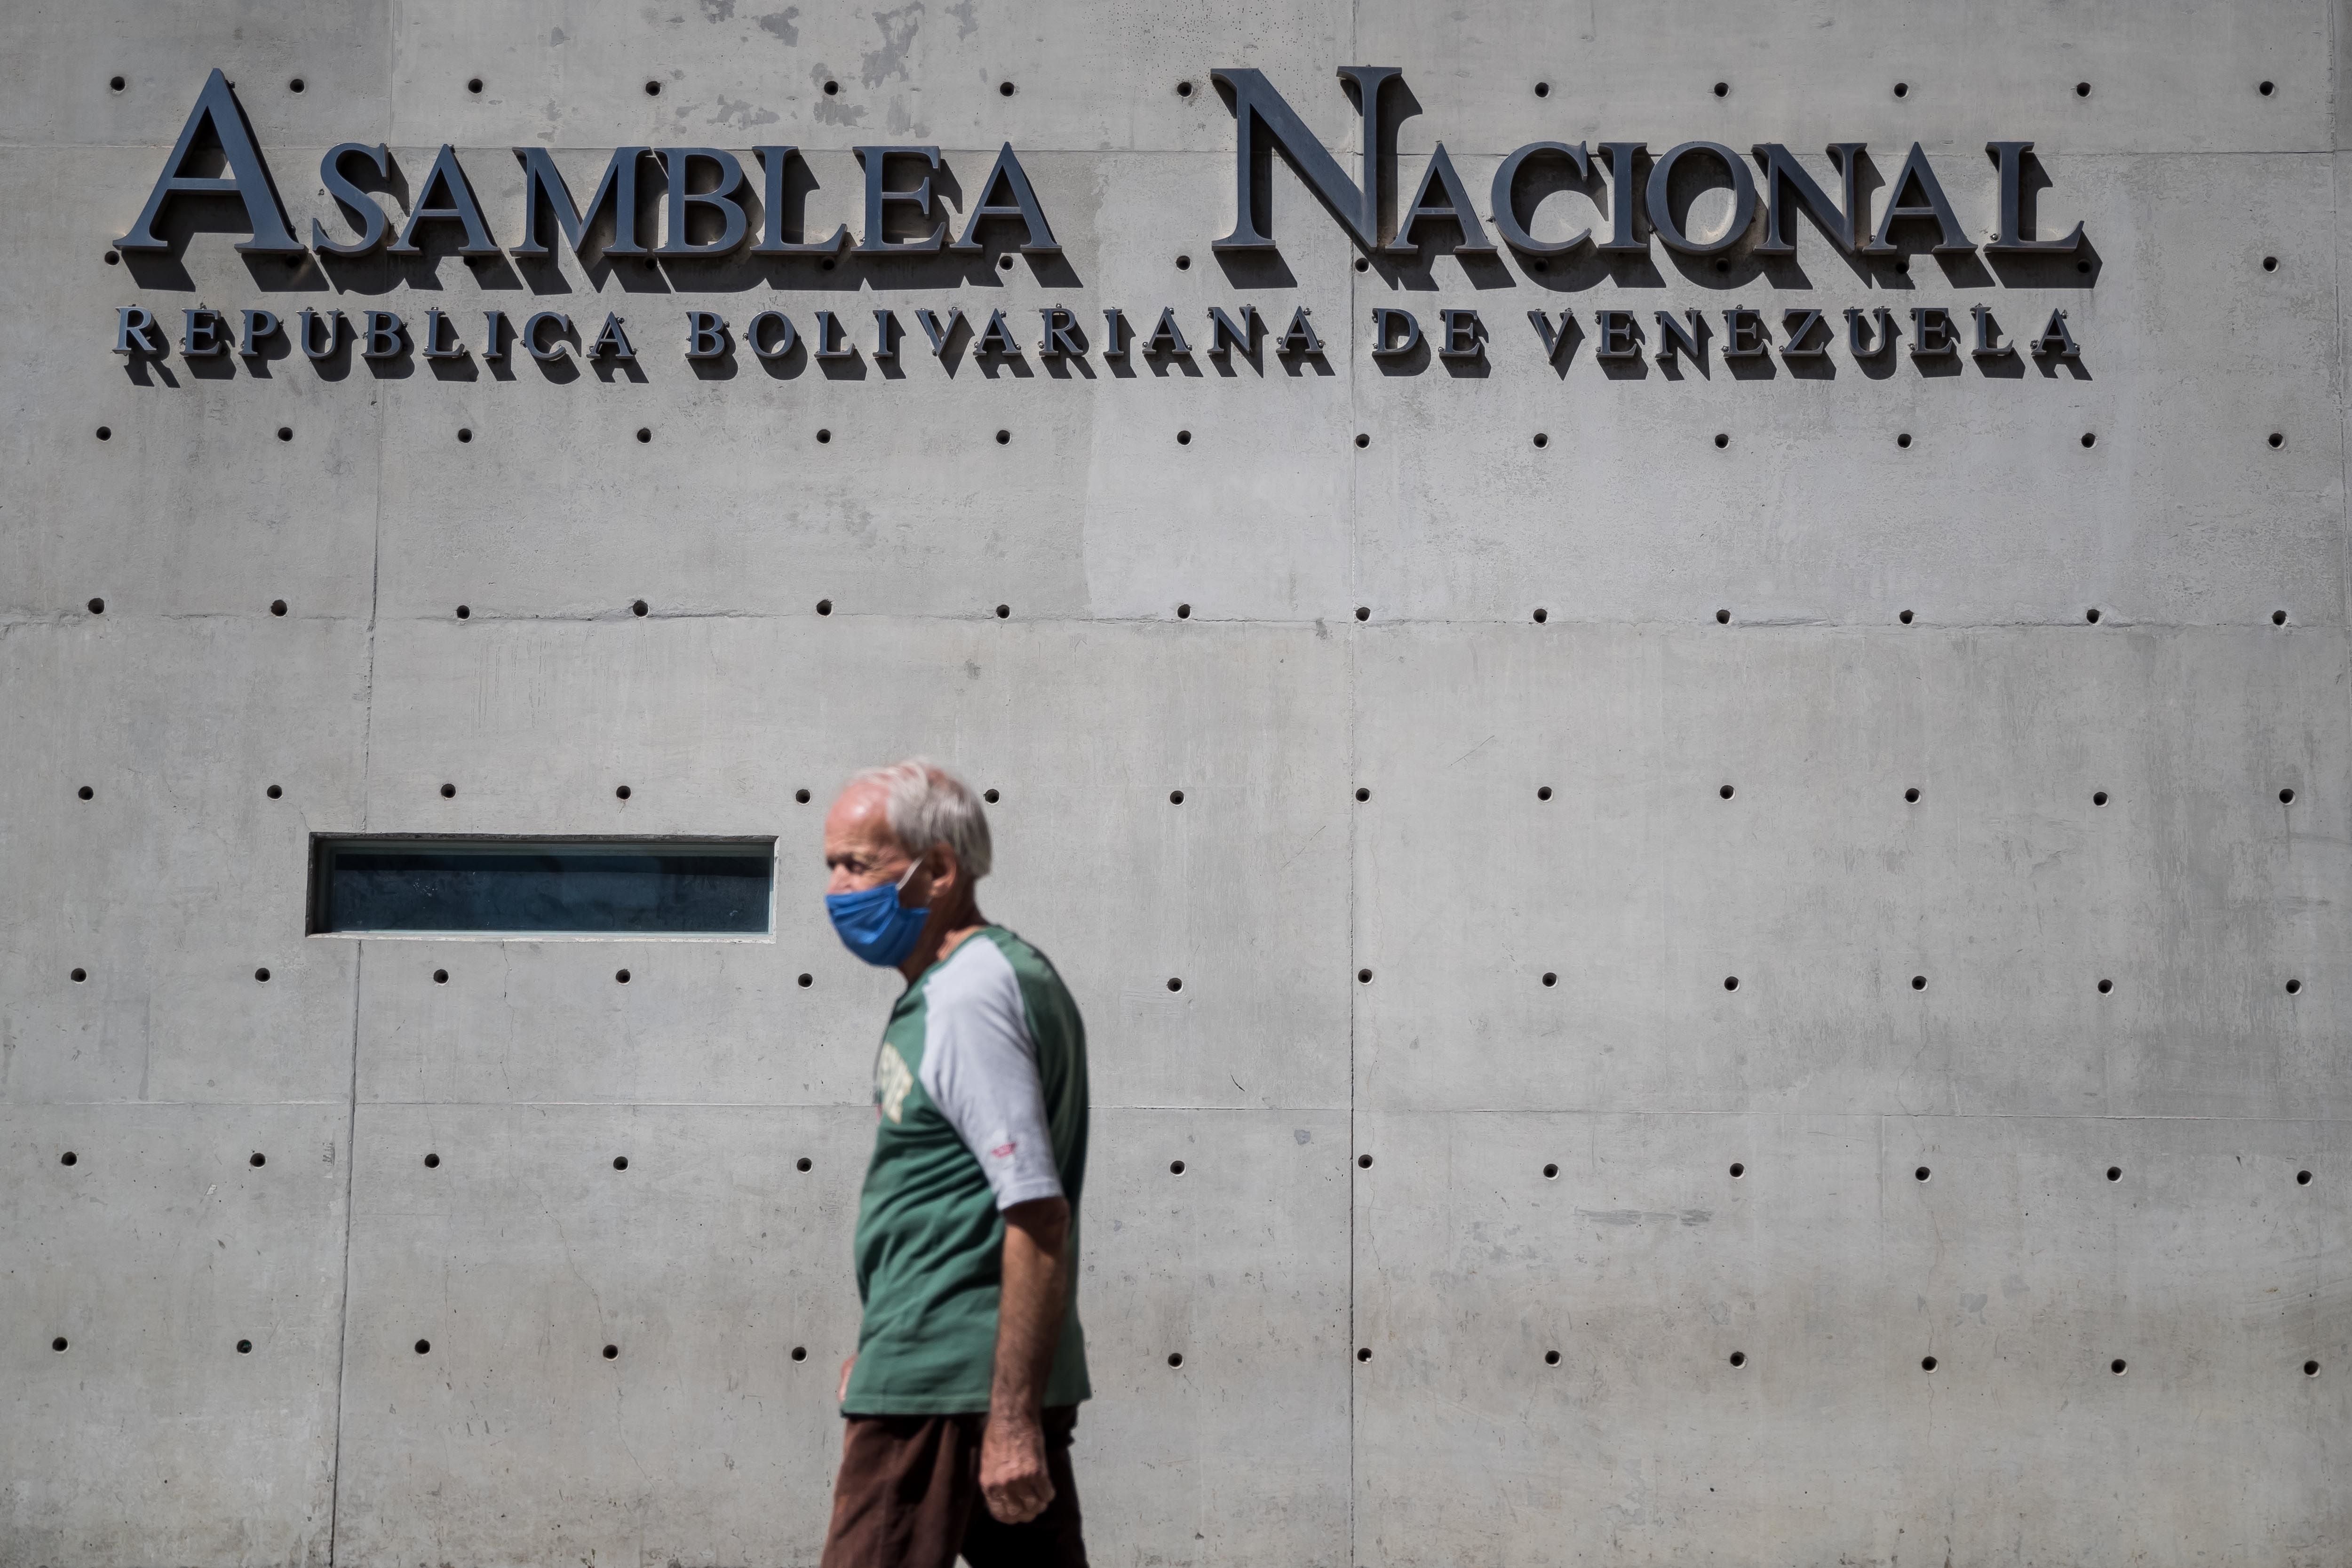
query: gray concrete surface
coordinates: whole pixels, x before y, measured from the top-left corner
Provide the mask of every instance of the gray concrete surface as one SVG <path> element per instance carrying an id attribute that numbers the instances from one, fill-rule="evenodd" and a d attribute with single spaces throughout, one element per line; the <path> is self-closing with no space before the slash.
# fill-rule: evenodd
<path id="1" fill-rule="evenodd" d="M 922 749 L 1000 793 L 988 909 L 1055 955 L 1090 1021 L 1097 1114 L 1082 1298 L 1097 1378 L 1077 1459 L 1097 1562 L 1158 1564 L 2339 1565 L 2352 1556 L 2352 1100 L 2344 304 L 2351 10 L 2326 4 L 1887 5 L 917 3 L 874 12 L 719 0 L 646 7 L 21 2 L 0 23 L 0 1568 L 373 1564 L 724 1568 L 813 1563 L 827 1502 L 872 1043 L 893 986 L 841 953 L 817 902 L 822 804 L 850 768 Z M 1209 71 L 1262 68 L 1353 172 L 1356 123 L 1336 67 L 1402 67 L 1402 179 L 1442 141 L 1481 205 L 1499 159 L 1531 140 L 1784 142 L 1826 180 L 1825 142 L 1867 141 L 1883 179 L 1921 142 L 1975 239 L 1995 220 L 1989 139 L 2037 142 L 2042 233 L 2086 225 L 2095 267 L 1848 263 L 1801 220 L 1794 263 L 1423 258 L 1358 272 L 1345 235 L 1277 165 L 1270 262 L 1213 256 L 1233 216 L 1233 121 Z M 560 264 L 371 259 L 290 268 L 200 223 L 164 257 L 109 260 L 213 68 L 229 75 L 301 234 L 327 146 L 384 141 L 413 184 L 454 143 L 501 245 L 520 238 L 519 145 L 549 146 L 583 196 L 616 143 L 803 146 L 811 226 L 860 226 L 856 143 L 937 143 L 969 198 L 1001 142 L 1015 145 L 1066 249 L 1059 262 Z M 348 940 L 303 934 L 312 833 L 775 835 L 779 929 L 755 941 Z M 635 368 L 114 356 L 114 310 L 137 301 L 174 332 L 185 307 L 448 310 L 478 352 L 482 309 L 626 317 Z M 1004 310 L 1026 349 L 1050 304 L 1182 321 L 1190 361 L 934 358 L 911 312 Z M 2081 365 L 1924 366 L 1908 353 L 1910 308 L 1986 303 L 2016 339 L 2066 310 Z M 841 314 L 859 357 L 686 363 L 683 312 Z M 1834 374 L 1745 374 L 1719 354 L 1726 307 L 1825 311 Z M 1710 354 L 1612 377 L 1593 360 L 1597 310 L 1708 311 Z M 1371 308 L 1478 308 L 1493 341 L 1481 367 L 1370 357 Z M 1208 356 L 1207 308 L 1313 310 L 1322 360 Z M 1864 364 L 1843 342 L 1845 307 L 1893 310 L 1905 350 Z M 1563 369 L 1545 363 L 1528 310 L 1580 319 Z M 1534 216 L 1545 236 L 1604 219 L 1565 193 Z M 904 324 L 895 366 L 870 353 L 875 308 Z"/>

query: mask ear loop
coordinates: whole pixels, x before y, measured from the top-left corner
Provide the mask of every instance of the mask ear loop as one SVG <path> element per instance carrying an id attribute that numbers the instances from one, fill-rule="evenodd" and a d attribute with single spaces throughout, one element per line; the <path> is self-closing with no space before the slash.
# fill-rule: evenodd
<path id="1" fill-rule="evenodd" d="M 922 866 L 922 857 L 917 856 L 895 885 L 894 891 L 902 892 L 908 883 L 915 873 Z"/>

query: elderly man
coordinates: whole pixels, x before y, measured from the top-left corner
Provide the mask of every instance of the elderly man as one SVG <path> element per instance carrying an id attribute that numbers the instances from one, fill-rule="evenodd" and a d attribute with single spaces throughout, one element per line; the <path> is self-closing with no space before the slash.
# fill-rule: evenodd
<path id="1" fill-rule="evenodd" d="M 975 1568 L 1086 1563 L 1069 1454 L 1077 1403 L 1090 1396 L 1076 1300 L 1079 1201 L 1089 1123 L 1084 1026 L 1072 997 L 1044 954 L 979 911 L 974 887 L 992 867 L 991 833 L 974 792 L 943 770 L 920 759 L 858 773 L 832 805 L 824 826 L 829 912 L 845 944 L 861 959 L 905 975 L 875 1059 L 877 1137 L 862 1193 L 855 1250 L 864 1314 L 856 1354 L 843 1367 L 840 1406 L 848 1423 L 823 1568 L 946 1568 L 961 1552 Z"/>

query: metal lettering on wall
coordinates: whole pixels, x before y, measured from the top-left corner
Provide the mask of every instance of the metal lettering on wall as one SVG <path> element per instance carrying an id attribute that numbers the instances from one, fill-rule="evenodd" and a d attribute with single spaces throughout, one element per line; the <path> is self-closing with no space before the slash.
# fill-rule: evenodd
<path id="1" fill-rule="evenodd" d="M 1261 71 L 1213 70 L 1235 118 L 1233 229 L 1209 243 L 1217 257 L 1274 252 L 1272 160 L 1277 153 L 1360 252 L 1358 270 L 1393 269 L 1439 251 L 1498 267 L 1496 240 L 1532 275 L 1587 252 L 1606 269 L 1651 257 L 1652 242 L 1727 272 L 1734 253 L 1765 270 L 1797 256 L 1796 215 L 1850 262 L 1907 274 L 1912 244 L 1953 266 L 1982 257 L 2016 268 L 2069 265 L 2079 288 L 2096 277 L 2082 224 L 2058 237 L 2037 238 L 2031 202 L 2038 169 L 2032 141 L 1988 141 L 1998 218 L 1984 243 L 1972 242 L 1922 142 L 1910 145 L 1870 226 L 1867 146 L 1845 141 L 1825 150 L 1840 178 L 1834 199 L 1782 143 L 1757 143 L 1749 163 L 1725 143 L 1690 140 L 1653 157 L 1643 142 L 1529 142 L 1496 168 L 1484 217 L 1442 141 L 1389 227 L 1393 130 L 1386 103 L 1398 67 L 1341 67 L 1361 111 L 1361 177 L 1354 181 Z M 863 173 L 861 236 L 841 222 L 821 239 L 792 218 L 797 146 L 753 146 L 758 191 L 736 153 L 712 146 L 616 147 L 583 208 L 544 147 L 513 148 L 523 175 L 519 241 L 501 248 L 453 145 L 440 146 L 397 223 L 360 182 L 391 189 L 396 164 L 388 145 L 341 142 L 323 155 L 319 178 L 350 238 L 312 216 L 307 247 L 298 238 L 229 81 L 214 69 L 137 218 L 115 246 L 133 258 L 177 248 L 157 227 L 184 200 L 242 205 L 245 254 L 343 260 L 374 254 L 425 258 L 420 236 L 455 233 L 458 258 L 543 265 L 554 257 L 546 218 L 575 258 L 619 258 L 674 268 L 743 258 L 886 268 L 900 257 L 1047 258 L 1076 289 L 1042 199 L 1009 142 L 978 184 L 954 238 L 937 145 L 853 146 Z M 1394 374 L 1513 356 L 1566 372 L 1585 339 L 1604 374 L 1626 374 L 1644 360 L 1756 365 L 1776 353 L 1796 373 L 1827 374 L 1839 341 L 1857 364 L 1885 365 L 1903 342 L 1924 374 L 1950 374 L 1971 359 L 1986 375 L 2009 374 L 2022 358 L 2081 374 L 2081 348 L 2064 309 L 2009 321 L 1981 302 L 1904 308 L 1776 308 L 1528 310 L 1507 349 L 1477 308 L 1375 306 L 1361 321 L 1371 358 Z M 692 308 L 664 326 L 623 312 L 482 310 L 478 326 L 434 305 L 419 320 L 388 309 L 353 312 L 133 303 L 118 306 L 111 348 L 126 357 L 341 359 L 355 347 L 362 362 L 568 360 L 634 364 L 660 331 L 691 362 L 729 361 L 742 348 L 761 361 L 898 361 L 906 330 L 898 307 L 877 306 L 863 349 L 835 310 L 721 312 Z M 1265 311 L 1245 301 L 1196 317 L 1197 351 L 1172 308 L 1041 306 L 1037 339 L 1027 344 L 1003 308 L 906 308 L 950 375 L 963 360 L 1191 360 L 1321 361 L 1328 348 L 1307 306 Z M 1523 202 L 1539 176 L 1591 199 L 1607 229 L 1538 238 Z M 1729 216 L 1713 233 L 1693 233 L 1691 178 L 1721 179 Z M 188 172 L 217 148 L 221 174 Z M 659 189 L 659 222 L 647 226 L 644 200 Z"/>

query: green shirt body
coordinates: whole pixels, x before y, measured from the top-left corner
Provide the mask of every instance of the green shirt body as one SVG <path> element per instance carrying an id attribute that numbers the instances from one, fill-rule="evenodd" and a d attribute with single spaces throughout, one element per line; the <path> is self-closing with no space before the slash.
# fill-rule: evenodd
<path id="1" fill-rule="evenodd" d="M 1069 992 L 1044 954 L 1003 927 L 983 926 L 919 976 L 897 1000 L 875 1059 L 877 1139 L 862 1194 L 854 1248 L 863 1313 L 857 1358 L 841 1410 L 847 1415 L 968 1414 L 987 1410 L 993 1379 L 1005 1207 L 1058 1194 L 1067 1198 L 1070 1294 L 1043 1404 L 1070 1405 L 1091 1396 L 1076 1300 L 1088 1108 L 1084 1025 Z"/>

